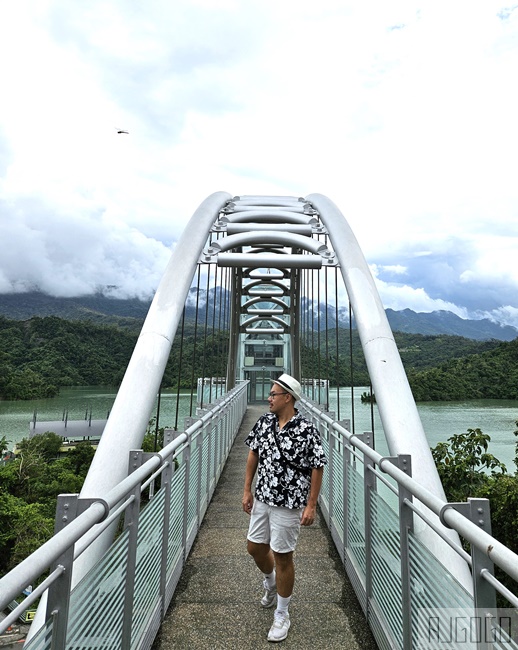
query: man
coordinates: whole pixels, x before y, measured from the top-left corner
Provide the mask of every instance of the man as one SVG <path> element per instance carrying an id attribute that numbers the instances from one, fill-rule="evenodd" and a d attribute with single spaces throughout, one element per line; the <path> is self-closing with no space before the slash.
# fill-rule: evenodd
<path id="1" fill-rule="evenodd" d="M 301 384 L 290 375 L 282 374 L 278 379 L 272 380 L 273 386 L 269 396 L 269 412 L 260 417 L 245 441 L 250 449 L 247 460 L 243 500 L 243 510 L 250 515 L 247 547 L 257 566 L 264 574 L 264 595 L 261 601 L 263 607 L 272 607 L 277 600 L 274 621 L 268 635 L 268 641 L 281 641 L 287 637 L 290 621 L 288 608 L 293 589 L 295 574 L 293 556 L 301 524 L 308 527 L 315 521 L 317 501 L 321 486 L 324 466 L 327 462 L 317 429 L 295 409 L 295 403 L 301 396 Z M 252 481 L 257 471 L 255 498 L 252 494 Z"/>

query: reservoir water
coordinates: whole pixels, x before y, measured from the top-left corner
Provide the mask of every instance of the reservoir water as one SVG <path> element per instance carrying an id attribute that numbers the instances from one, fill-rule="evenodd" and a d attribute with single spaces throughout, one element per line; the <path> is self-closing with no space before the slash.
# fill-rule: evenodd
<path id="1" fill-rule="evenodd" d="M 479 428 L 491 437 L 489 451 L 507 466 L 508 472 L 515 473 L 514 463 L 516 438 L 513 433 L 517 428 L 518 412 L 518 400 L 473 400 L 462 402 L 427 402 L 418 404 L 418 409 L 428 441 L 431 447 L 455 434 L 465 433 L 468 428 Z M 51 420 L 61 420 L 66 410 L 70 419 L 84 419 L 90 415 L 94 419 L 105 419 L 113 404 L 117 390 L 111 387 L 95 386 L 62 388 L 58 397 L 47 399 L 24 401 L 0 401 L 0 437 L 5 436 L 10 443 L 9 448 L 29 434 L 29 425 L 36 411 L 38 421 Z M 366 389 L 356 387 L 353 401 L 350 388 L 342 388 L 340 392 L 340 418 L 351 418 L 353 404 L 356 433 L 371 430 L 371 405 L 361 403 L 360 396 Z M 159 421 L 160 426 L 174 426 L 177 420 L 179 429 L 183 429 L 183 419 L 189 415 L 191 404 L 190 391 L 180 394 L 178 420 L 176 415 L 177 401 L 176 392 L 166 390 L 161 393 Z M 382 455 L 387 453 L 381 423 L 374 407 L 374 427 L 377 449 Z M 336 390 L 330 390 L 330 410 L 336 410 L 337 400 Z"/>

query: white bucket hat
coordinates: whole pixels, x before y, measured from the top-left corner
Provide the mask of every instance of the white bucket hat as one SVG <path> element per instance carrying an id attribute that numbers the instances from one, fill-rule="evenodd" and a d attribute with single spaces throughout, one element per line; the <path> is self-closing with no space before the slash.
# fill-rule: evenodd
<path id="1" fill-rule="evenodd" d="M 302 391 L 300 383 L 294 378 L 287 374 L 283 374 L 276 379 L 269 380 L 273 383 L 276 383 L 283 387 L 286 391 L 292 395 L 296 401 L 300 400 Z"/>

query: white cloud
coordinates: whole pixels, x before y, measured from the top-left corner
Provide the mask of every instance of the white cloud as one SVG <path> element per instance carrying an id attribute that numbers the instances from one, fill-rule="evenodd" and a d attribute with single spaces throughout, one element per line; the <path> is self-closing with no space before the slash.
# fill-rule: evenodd
<path id="1" fill-rule="evenodd" d="M 19 231 L 5 231 L 39 251 L 37 262 L 22 256 L 28 266 L 19 277 L 58 291 L 115 283 L 138 292 L 155 289 L 158 267 L 200 202 L 213 192 L 304 195 L 317 191 L 330 197 L 343 212 L 354 231 L 369 263 L 379 265 L 387 297 L 400 307 L 474 309 L 468 300 L 480 295 L 480 308 L 491 312 L 497 305 L 518 305 L 518 278 L 516 273 L 518 197 L 514 159 L 518 144 L 518 101 L 513 82 L 518 61 L 518 12 L 498 0 L 475 3 L 471 0 L 321 1 L 227 0 L 130 3 L 121 0 L 72 3 L 62 0 L 20 1 L 0 6 L 0 64 L 4 93 L 0 108 L 0 194 L 3 222 L 23 213 Z M 50 256 L 50 238 L 59 232 L 69 248 L 79 241 L 97 263 L 78 271 L 60 248 L 61 270 Z M 0 287 L 14 283 L 20 265 L 10 257 L 0 258 Z M 452 241 L 465 242 L 470 251 L 454 265 L 445 255 L 441 268 L 438 259 Z M 387 255 L 412 249 L 415 263 Z M 46 219 L 35 224 L 32 205 L 38 205 Z M 123 268 L 125 256 L 141 260 L 136 267 Z M 117 128 L 127 129 L 130 135 L 117 135 Z"/>
<path id="2" fill-rule="evenodd" d="M 379 269 L 375 264 L 370 266 L 383 305 L 385 309 L 402 310 L 407 308 L 417 312 L 429 312 L 441 310 L 451 311 L 462 318 L 468 318 L 470 313 L 464 308 L 460 307 L 453 303 L 442 299 L 433 299 L 427 293 L 423 287 L 415 288 L 405 284 L 385 282 L 378 277 Z"/>
<path id="3" fill-rule="evenodd" d="M 503 325 L 509 325 L 518 328 L 518 308 L 507 305 L 495 310 L 491 312 L 484 312 L 480 314 L 482 318 L 487 318 Z"/>
<path id="4" fill-rule="evenodd" d="M 39 201 L 33 200 L 25 203 L 23 211 L 19 209 L 15 219 L 8 219 L 6 205 L 0 205 L 0 219 L 4 241 L 10 242 L 3 252 L 3 270 L 0 276 L 0 292 L 7 293 L 33 290 L 37 288 L 52 295 L 63 296 L 87 295 L 111 287 L 106 293 L 120 297 L 135 297 L 149 299 L 158 283 L 170 256 L 170 250 L 160 242 L 150 238 L 124 224 L 106 220 L 103 215 L 75 214 L 73 221 L 68 214 L 58 213 Z"/>

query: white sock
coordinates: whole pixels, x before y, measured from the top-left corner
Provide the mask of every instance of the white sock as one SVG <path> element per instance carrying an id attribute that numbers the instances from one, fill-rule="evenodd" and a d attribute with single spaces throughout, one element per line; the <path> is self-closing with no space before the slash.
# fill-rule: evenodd
<path id="1" fill-rule="evenodd" d="M 266 580 L 267 588 L 270 589 L 276 584 L 276 575 L 275 570 L 268 574 L 264 574 Z"/>
<path id="2" fill-rule="evenodd" d="M 279 595 L 277 595 L 277 603 L 276 612 L 279 612 L 288 613 L 288 609 L 291 598 L 291 596 L 287 597 L 282 597 Z"/>

